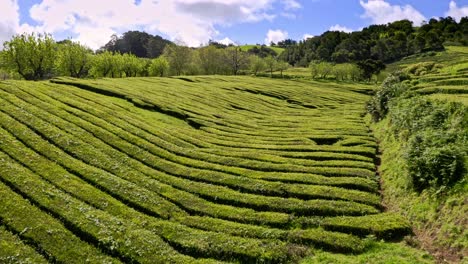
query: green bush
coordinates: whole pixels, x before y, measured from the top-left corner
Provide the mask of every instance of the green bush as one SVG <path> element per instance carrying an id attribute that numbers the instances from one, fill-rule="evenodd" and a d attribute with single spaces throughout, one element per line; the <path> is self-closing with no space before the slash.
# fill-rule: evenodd
<path id="1" fill-rule="evenodd" d="M 456 182 L 460 179 L 464 171 L 464 157 L 466 154 L 466 150 L 463 150 L 462 145 L 457 141 L 458 135 L 451 133 L 446 133 L 442 130 L 428 130 L 423 132 L 417 133 L 410 138 L 406 153 L 407 164 L 414 189 L 420 191 L 428 187 L 441 188 L 449 186 Z"/>
<path id="2" fill-rule="evenodd" d="M 407 90 L 407 85 L 401 82 L 400 76 L 391 75 L 385 80 L 372 98 L 367 104 L 367 110 L 371 115 L 374 122 L 376 122 L 384 118 L 388 112 L 389 108 L 389 102 L 394 98 L 400 96 L 403 92 Z"/>
<path id="3" fill-rule="evenodd" d="M 394 133 L 402 140 L 408 142 L 405 147 L 405 156 L 409 174 L 415 190 L 420 191 L 429 187 L 438 189 L 447 187 L 458 181 L 462 176 L 465 169 L 464 160 L 468 152 L 467 144 L 468 134 L 468 112 L 466 106 L 459 103 L 439 101 L 432 100 L 422 97 L 417 96 L 412 98 L 401 100 L 391 107 L 390 119 Z"/>

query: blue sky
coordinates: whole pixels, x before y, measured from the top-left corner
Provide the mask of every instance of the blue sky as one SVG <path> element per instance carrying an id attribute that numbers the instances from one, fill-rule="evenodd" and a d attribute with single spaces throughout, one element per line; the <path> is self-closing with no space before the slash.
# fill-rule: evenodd
<path id="1" fill-rule="evenodd" d="M 371 24 L 381 24 L 403 19 L 411 19 L 416 26 L 434 17 L 451 16 L 458 20 L 464 16 L 468 16 L 468 0 L 156 0 L 29 0 L 0 0 L 0 42 L 7 40 L 14 34 L 25 32 L 49 32 L 58 40 L 68 38 L 79 41 L 95 49 L 106 43 L 112 34 L 120 34 L 128 30 L 141 30 L 192 46 L 202 45 L 210 39 L 225 42 L 234 42 L 240 44 L 267 43 L 288 38 L 300 40 L 307 36 L 318 35 L 328 30 L 352 31 L 358 30 Z"/>

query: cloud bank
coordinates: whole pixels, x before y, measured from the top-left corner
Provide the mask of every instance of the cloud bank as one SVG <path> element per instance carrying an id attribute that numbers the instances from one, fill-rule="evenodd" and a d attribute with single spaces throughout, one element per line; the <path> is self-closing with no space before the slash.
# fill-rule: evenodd
<path id="1" fill-rule="evenodd" d="M 294 0 L 166 0 L 143 0 L 139 1 L 129 0 L 43 0 L 30 8 L 29 15 L 37 24 L 33 25 L 25 24 L 19 25 L 18 4 L 16 0 L 0 0 L 2 8 L 0 22 L 0 42 L 9 39 L 14 33 L 33 32 L 46 32 L 54 34 L 72 34 L 73 38 L 96 50 L 107 42 L 112 34 L 116 34 L 133 29 L 143 30 L 153 34 L 163 34 L 174 40 L 180 40 L 190 46 L 198 46 L 205 43 L 210 39 L 216 39 L 220 34 L 216 26 L 228 26 L 240 23 L 253 23 L 266 20 L 272 21 L 277 16 L 276 12 L 291 12 L 301 8 L 300 4 Z M 273 5 L 277 3 L 282 6 L 282 10 L 275 10 Z"/>
<path id="2" fill-rule="evenodd" d="M 383 0 L 372 0 L 364 1 L 360 0 L 360 5 L 364 8 L 365 12 L 361 17 L 371 19 L 372 23 L 377 24 L 384 24 L 395 21 L 400 20 L 407 19 L 411 21 L 416 25 L 420 25 L 427 19 L 421 13 L 410 5 L 406 5 L 402 6 L 398 5 L 393 5 Z"/>

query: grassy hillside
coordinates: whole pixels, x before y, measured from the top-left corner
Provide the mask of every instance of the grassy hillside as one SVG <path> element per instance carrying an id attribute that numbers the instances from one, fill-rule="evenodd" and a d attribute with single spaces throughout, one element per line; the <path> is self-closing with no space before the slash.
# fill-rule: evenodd
<path id="1" fill-rule="evenodd" d="M 247 51 L 255 47 L 260 47 L 260 45 L 244 45 L 240 46 L 241 50 L 246 51 Z M 269 46 L 267 47 L 273 50 L 279 55 L 286 49 L 278 47 L 273 47 Z"/>
<path id="2" fill-rule="evenodd" d="M 390 72 L 397 70 L 407 71 L 412 79 L 410 83 L 413 87 L 411 88 L 417 93 L 434 99 L 454 101 L 468 104 L 468 47 L 460 47 L 455 46 L 451 47 L 447 47 L 445 52 L 435 52 L 412 56 L 406 58 L 398 62 L 389 65 L 387 71 Z"/>
<path id="3" fill-rule="evenodd" d="M 466 138 L 468 131 L 466 124 L 468 97 L 468 47 L 448 47 L 446 51 L 412 56 L 389 66 L 390 70 L 401 70 L 408 75 L 405 82 L 409 90 L 403 97 L 394 99 L 390 105 L 389 116 L 373 127 L 383 152 L 381 169 L 384 201 L 389 211 L 398 212 L 405 216 L 412 224 L 417 238 L 412 242 L 430 251 L 440 263 L 464 263 L 468 254 L 468 225 L 466 216 L 468 211 L 467 197 L 468 189 L 468 175 L 466 169 L 459 174 L 459 180 L 453 184 L 442 184 L 419 191 L 414 190 L 414 180 L 410 171 L 412 164 L 407 164 L 411 154 L 421 150 L 422 155 L 416 158 L 428 165 L 437 168 L 443 158 L 441 154 L 444 148 L 453 147 L 446 157 L 453 159 L 460 156 L 458 163 L 468 169 L 468 160 Z M 403 121 L 407 123 L 407 127 L 412 127 L 413 132 L 397 121 L 399 116 L 413 116 Z M 414 143 L 416 138 L 422 139 L 415 150 Z M 440 172 L 436 177 L 443 174 L 439 166 Z M 429 140 L 431 135 L 437 135 Z"/>
<path id="4" fill-rule="evenodd" d="M 360 89 L 328 84 L 324 87 L 307 83 L 244 77 L 193 77 L 189 78 L 136 78 L 91 80 L 57 79 L 52 82 L 0 81 L 0 186 L 0 262 L 22 262 L 112 263 L 127 262 L 150 263 L 214 263 L 219 261 L 250 263 L 279 263 L 296 262 L 303 258 L 304 262 L 364 262 L 374 258 L 376 263 L 401 262 L 428 262 L 427 255 L 400 243 L 384 242 L 380 239 L 400 239 L 411 231 L 408 223 L 399 215 L 383 212 L 375 170 L 376 143 L 362 116 L 364 103 L 368 98 Z"/>

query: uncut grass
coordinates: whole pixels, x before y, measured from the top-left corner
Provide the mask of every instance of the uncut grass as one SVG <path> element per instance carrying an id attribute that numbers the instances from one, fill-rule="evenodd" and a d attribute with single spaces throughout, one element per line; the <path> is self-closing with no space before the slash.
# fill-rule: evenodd
<path id="1" fill-rule="evenodd" d="M 276 188 L 276 193 L 269 193 L 269 191 L 273 192 L 274 188 L 268 189 L 267 181 L 261 185 L 262 182 L 249 182 L 249 179 L 244 178 L 239 181 L 239 177 L 222 175 L 218 173 L 201 170 L 192 169 L 188 172 L 186 168 L 181 167 L 174 163 L 165 165 L 163 160 L 157 159 L 150 155 L 132 145 L 126 142 L 118 143 L 120 138 L 103 130 L 99 133 L 99 128 L 92 127 L 88 130 L 93 132 L 94 136 L 110 142 L 118 142 L 110 144 L 134 157 L 137 152 L 141 162 L 160 170 L 162 168 L 169 167 L 165 169 L 167 173 L 172 172 L 171 175 L 182 177 L 189 174 L 194 175 L 198 174 L 198 177 L 191 177 L 198 179 L 206 179 L 210 178 L 214 181 L 218 179 L 218 183 L 228 185 L 231 181 L 231 186 L 245 190 L 253 185 L 265 194 L 278 195 L 283 193 L 292 196 L 298 196 L 304 198 L 323 198 L 348 200 L 360 202 L 377 206 L 381 203 L 378 196 L 362 192 L 336 188 L 332 187 L 322 187 L 290 185 L 280 186 Z M 283 211 L 291 204 L 284 200 L 279 200 L 272 197 L 263 197 L 264 203 L 254 203 L 256 196 L 238 193 L 221 187 L 207 186 L 196 182 L 191 185 L 198 185 L 197 191 L 194 187 L 188 190 L 205 196 L 209 196 L 217 191 L 222 191 L 222 195 L 218 194 L 217 199 L 222 201 L 225 200 L 229 203 L 238 203 L 244 206 L 255 206 L 254 209 L 260 209 L 272 207 L 268 204 L 275 203 L 285 204 L 283 206 L 270 209 Z M 171 180 L 166 176 L 167 183 L 171 183 L 178 181 L 178 187 L 187 189 L 188 186 L 177 178 Z M 310 206 L 314 207 L 311 201 L 304 202 L 300 201 L 296 201 L 296 203 L 304 203 L 302 209 L 293 209 L 298 213 Z M 76 131 L 77 129 L 71 126 L 71 124 L 63 123 L 61 128 L 70 131 Z M 98 146 L 101 142 L 91 141 L 90 144 Z M 109 152 L 108 154 L 115 157 L 117 153 Z M 47 120 L 57 120 L 52 115 Z M 160 167 L 153 166 L 158 163 L 163 163 Z M 47 113 L 43 111 L 43 115 L 47 117 Z M 38 113 L 38 108 L 33 111 Z M 273 187 L 273 182 L 268 184 Z M 327 207 L 332 208 L 330 203 Z M 324 205 L 328 204 L 323 200 Z M 76 123 L 81 120 L 75 120 Z M 161 175 L 157 178 L 161 179 Z M 104 147 L 106 145 L 100 144 Z M 207 190 L 210 188 L 214 190 Z M 307 205 L 305 203 L 311 203 Z"/>

